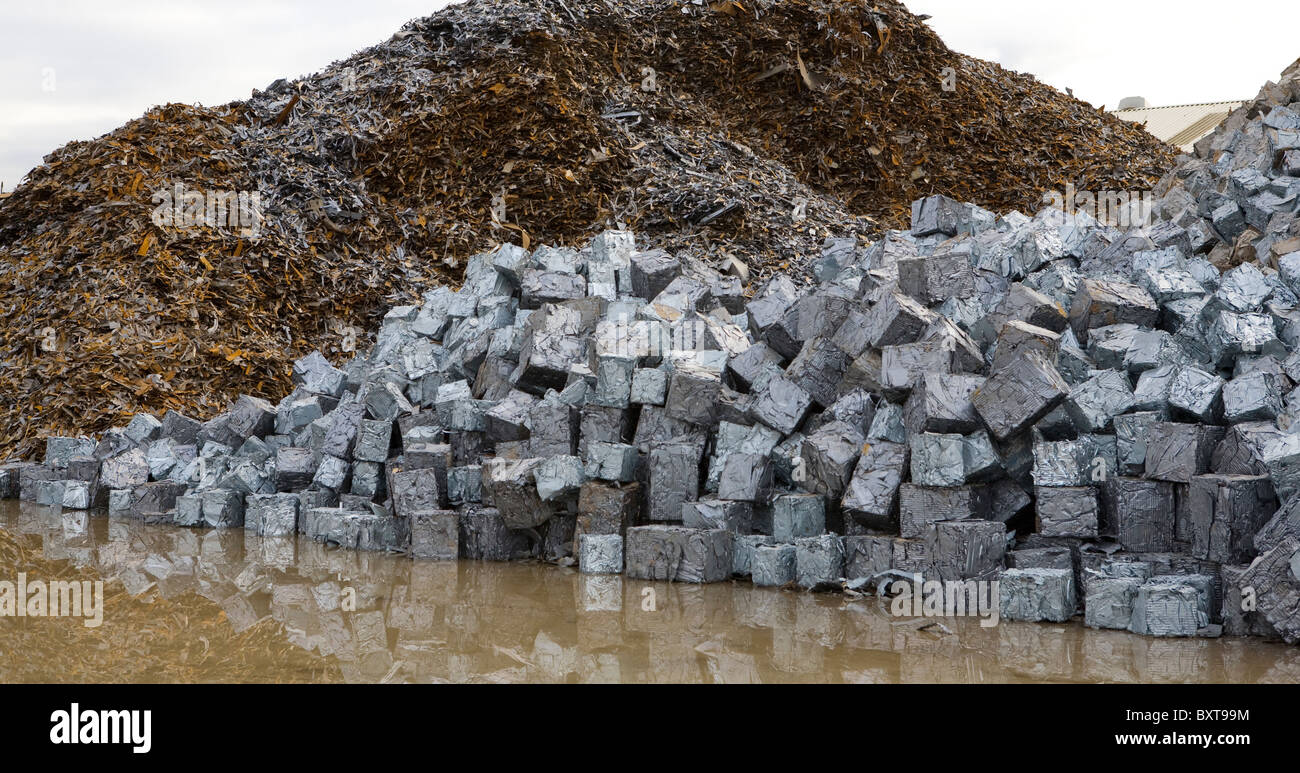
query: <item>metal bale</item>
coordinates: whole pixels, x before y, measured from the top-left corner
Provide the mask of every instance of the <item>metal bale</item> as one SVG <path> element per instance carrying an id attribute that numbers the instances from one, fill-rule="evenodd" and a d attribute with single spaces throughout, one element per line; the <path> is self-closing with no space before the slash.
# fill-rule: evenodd
<path id="1" fill-rule="evenodd" d="M 904 444 L 885 442 L 866 443 L 841 501 L 844 512 L 864 526 L 877 529 L 890 529 L 896 526 L 898 491 L 908 466 L 908 449 Z"/>
<path id="2" fill-rule="evenodd" d="M 1220 563 L 1248 563 L 1255 555 L 1254 539 L 1258 531 L 1271 519 L 1278 508 L 1272 487 L 1267 476 L 1217 475 L 1200 475 L 1192 478 L 1186 495 L 1191 531 L 1191 555 Z"/>
<path id="3" fill-rule="evenodd" d="M 1099 509 L 1097 490 L 1091 487 L 1040 487 L 1035 488 L 1037 525 L 1037 531 L 1045 536 L 1086 538 L 1090 539 L 1098 537 Z"/>
<path id="4" fill-rule="evenodd" d="M 988 518 L 992 501 L 990 488 L 980 485 L 969 485 L 936 487 L 905 483 L 900 486 L 899 503 L 899 534 L 905 538 L 924 537 L 936 522 Z"/>
<path id="5" fill-rule="evenodd" d="M 1064 622 L 1073 616 L 1076 606 L 1076 594 L 1073 571 L 1068 569 L 1033 568 L 1029 569 L 1008 569 L 1001 572 L 998 578 L 1000 598 L 1000 616 L 1004 619 L 1037 622 L 1045 621 Z"/>
<path id="6" fill-rule="evenodd" d="M 751 574 L 753 585 L 760 587 L 779 587 L 794 582 L 797 576 L 797 556 L 796 547 L 791 544 L 776 544 L 774 545 L 762 545 L 754 548 L 751 560 Z"/>
<path id="7" fill-rule="evenodd" d="M 971 403 L 986 425 L 998 440 L 1004 440 L 1023 431 L 1058 405 L 1068 395 L 1069 387 L 1050 363 L 1031 351 L 1015 358 L 985 381 L 971 396 Z"/>
<path id="8" fill-rule="evenodd" d="M 778 540 L 788 542 L 798 538 L 822 535 L 826 528 L 824 499 L 820 495 L 812 494 L 785 494 L 777 497 L 773 503 L 772 525 L 773 531 L 772 536 Z"/>
<path id="9" fill-rule="evenodd" d="M 732 561 L 731 533 L 721 530 L 688 529 L 684 527 L 665 525 L 652 525 L 628 528 L 625 543 L 625 563 L 627 576 L 632 579 L 655 580 L 695 583 L 721 582 L 731 577 Z"/>
<path id="10" fill-rule="evenodd" d="M 578 559 L 579 571 L 584 574 L 617 574 L 623 572 L 623 557 L 624 537 L 619 534 L 579 534 L 578 539 Z"/>
<path id="11" fill-rule="evenodd" d="M 1176 513 L 1174 484 L 1165 481 L 1118 477 L 1109 480 L 1102 488 L 1104 497 L 1102 533 L 1114 537 L 1125 550 L 1136 552 L 1158 552 L 1171 550 L 1174 546 L 1175 518 Z"/>
<path id="12" fill-rule="evenodd" d="M 1135 633 L 1164 637 L 1175 636 L 1188 637 L 1195 636 L 1197 631 L 1208 623 L 1208 619 L 1200 607 L 1200 594 L 1196 588 L 1187 584 L 1152 579 L 1139 586 L 1134 601 L 1132 618 L 1129 629 Z"/>
<path id="13" fill-rule="evenodd" d="M 460 556 L 460 516 L 456 511 L 448 510 L 417 511 L 409 515 L 411 552 L 413 558 L 450 561 L 455 560 Z"/>
<path id="14" fill-rule="evenodd" d="M 814 589 L 830 586 L 838 586 L 844 574 L 845 558 L 845 551 L 842 539 L 839 535 L 830 534 L 795 539 L 796 567 L 796 582 L 801 588 Z"/>
<path id="15" fill-rule="evenodd" d="M 1157 422 L 1149 425 L 1145 458 L 1145 475 L 1150 478 L 1187 484 L 1194 476 L 1207 472 L 1215 449 L 1224 436 L 1223 428 L 1203 425 L 1169 422 Z"/>
<path id="16" fill-rule="evenodd" d="M 1129 629 L 1132 623 L 1134 607 L 1139 587 L 1145 582 L 1145 578 L 1093 576 L 1086 581 L 1086 590 L 1084 602 L 1085 612 L 1085 624 L 1093 628 L 1116 629 Z"/>
<path id="17" fill-rule="evenodd" d="M 931 526 L 926 536 L 927 551 L 936 577 L 942 580 L 991 579 L 1002 569 L 1006 550 L 1006 530 L 1004 525 L 998 521 L 971 520 L 940 521 Z"/>

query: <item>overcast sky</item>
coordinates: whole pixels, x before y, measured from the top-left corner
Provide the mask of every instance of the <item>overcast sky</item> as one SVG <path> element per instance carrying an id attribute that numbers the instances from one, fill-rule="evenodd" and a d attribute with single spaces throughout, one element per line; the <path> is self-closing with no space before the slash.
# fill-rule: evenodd
<path id="1" fill-rule="evenodd" d="M 389 36 L 409 18 L 427 15 L 447 3 L 438 0 L 165 0 L 0 0 L 0 180 L 8 191 L 48 153 L 70 140 L 96 137 L 145 112 L 150 106 L 172 101 L 214 105 L 240 98 L 276 79 L 309 73 Z M 1122 96 L 1141 95 L 1156 105 L 1248 98 L 1299 56 L 1300 3 L 1295 0 L 1239 0 L 1229 3 L 1199 0 L 1092 0 L 1074 3 L 1050 0 L 907 0 L 913 13 L 933 15 L 929 23 L 952 48 L 1027 73 L 1099 106 L 1114 107 Z"/>

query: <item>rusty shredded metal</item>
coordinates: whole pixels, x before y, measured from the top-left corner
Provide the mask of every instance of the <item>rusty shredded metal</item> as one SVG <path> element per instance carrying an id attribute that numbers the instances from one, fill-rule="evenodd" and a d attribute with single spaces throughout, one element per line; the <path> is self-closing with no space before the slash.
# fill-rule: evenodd
<path id="1" fill-rule="evenodd" d="M 737 257 L 756 277 L 804 270 L 826 236 L 871 236 L 906 222 L 911 201 L 938 192 L 1000 211 L 1039 208 L 1042 192 L 1072 184 L 1081 189 L 1148 189 L 1172 163 L 1172 150 L 1140 130 L 1021 74 L 954 52 L 899 3 L 801 0 L 694 4 L 668 0 L 472 0 L 408 24 L 390 39 L 303 79 L 278 81 L 244 101 L 213 107 L 167 104 L 94 141 L 71 143 L 49 155 L 0 206 L 0 435 L 12 456 L 33 456 L 45 434 L 105 430 L 139 411 L 178 409 L 206 419 L 240 393 L 277 398 L 289 389 L 289 362 L 316 347 L 331 357 L 350 350 L 384 311 L 437 284 L 456 284 L 465 257 L 498 243 L 574 245 L 609 226 L 632 228 L 658 247 L 718 263 Z M 243 216 L 223 216 L 223 201 Z"/>

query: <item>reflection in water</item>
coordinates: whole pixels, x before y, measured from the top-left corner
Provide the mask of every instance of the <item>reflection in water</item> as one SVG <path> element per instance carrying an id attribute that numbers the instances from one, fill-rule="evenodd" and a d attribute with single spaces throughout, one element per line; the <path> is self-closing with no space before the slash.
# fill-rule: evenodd
<path id="1" fill-rule="evenodd" d="M 336 661 L 347 681 L 628 682 L 945 682 L 1086 681 L 1091 682 L 1300 681 L 1300 650 L 1249 639 L 1155 639 L 1114 631 L 1092 631 L 1077 623 L 1055 625 L 1007 622 L 987 629 L 968 619 L 944 619 L 948 633 L 928 621 L 892 617 L 879 601 L 753 587 L 742 582 L 698 586 L 629 580 L 620 576 L 586 576 L 545 564 L 412 561 L 402 556 L 332 549 L 303 539 L 261 538 L 240 530 L 210 531 L 148 525 L 8 501 L 0 509 L 0 529 L 39 537 L 44 556 L 87 568 L 139 595 L 154 586 L 168 600 L 192 591 L 218 604 L 237 633 L 269 617 L 283 625 L 295 646 Z M 40 651 L 8 654 L 39 659 Z M 22 568 L 0 567 L 6 575 Z"/>

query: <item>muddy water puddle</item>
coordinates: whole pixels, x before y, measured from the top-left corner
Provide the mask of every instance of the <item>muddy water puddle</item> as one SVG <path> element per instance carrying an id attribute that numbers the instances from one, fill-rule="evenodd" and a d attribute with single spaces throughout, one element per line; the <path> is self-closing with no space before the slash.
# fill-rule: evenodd
<path id="1" fill-rule="evenodd" d="M 277 640 L 238 645 L 255 651 L 238 653 L 250 680 L 274 680 L 293 667 L 291 678 L 367 682 L 820 682 L 853 683 L 928 682 L 1300 682 L 1300 648 L 1245 638 L 1159 640 L 1116 631 L 1093 631 L 1076 622 L 1054 625 L 1005 622 L 985 629 L 974 619 L 923 620 L 894 617 L 881 600 L 758 588 L 742 582 L 696 586 L 631 580 L 618 576 L 584 576 L 571 569 L 538 563 L 430 562 L 394 555 L 339 550 L 301 539 L 261 538 L 236 530 L 211 531 L 152 525 L 5 501 L 0 506 L 0 527 L 28 547 L 29 566 L 0 565 L 0 581 L 58 566 L 74 567 L 135 598 L 154 594 L 183 609 L 186 625 L 166 635 L 184 640 L 142 649 L 144 680 L 208 681 L 230 678 L 210 655 L 188 661 L 182 678 L 169 661 L 211 642 L 198 623 L 220 626 L 232 636 L 274 620 Z M 42 662 L 66 662 L 67 647 L 103 647 L 92 633 L 68 639 L 54 619 L 0 620 L 0 646 L 5 658 L 23 659 L 19 673 L 40 679 Z M 5 630 L 24 624 L 21 652 L 4 644 Z M 86 672 L 80 680 L 108 679 Z"/>

